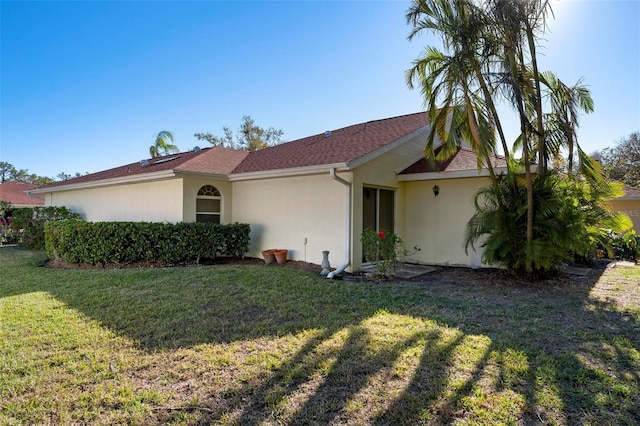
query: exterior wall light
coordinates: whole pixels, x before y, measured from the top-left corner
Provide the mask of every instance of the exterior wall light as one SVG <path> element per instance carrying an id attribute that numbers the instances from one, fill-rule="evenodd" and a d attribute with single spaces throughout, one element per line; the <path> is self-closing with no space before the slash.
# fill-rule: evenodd
<path id="1" fill-rule="evenodd" d="M 440 189 L 438 185 L 434 185 L 432 189 L 435 196 L 437 197 L 439 195 Z"/>

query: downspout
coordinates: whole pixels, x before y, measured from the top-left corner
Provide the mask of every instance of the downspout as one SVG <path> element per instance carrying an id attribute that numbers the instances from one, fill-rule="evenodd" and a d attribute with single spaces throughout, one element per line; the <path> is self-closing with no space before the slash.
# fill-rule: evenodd
<path id="1" fill-rule="evenodd" d="M 346 248 L 345 263 L 338 268 L 327 275 L 327 279 L 333 279 L 337 275 L 341 274 L 350 265 L 351 249 L 351 191 L 352 187 L 351 183 L 336 175 L 336 168 L 330 168 L 330 176 L 335 180 L 345 185 L 347 189 L 346 194 L 346 233 L 345 246 Z"/>

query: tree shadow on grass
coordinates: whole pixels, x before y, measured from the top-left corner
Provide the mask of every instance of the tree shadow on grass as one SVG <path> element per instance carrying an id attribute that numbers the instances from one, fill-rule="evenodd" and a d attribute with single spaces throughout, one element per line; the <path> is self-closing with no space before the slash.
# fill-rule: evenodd
<path id="1" fill-rule="evenodd" d="M 591 294 L 603 271 L 598 269 L 586 278 L 535 284 L 520 283 L 492 271 L 458 271 L 426 275 L 422 282 L 381 284 L 329 282 L 310 275 L 283 269 L 233 266 L 104 271 L 63 271 L 34 268 L 32 264 L 3 274 L 0 298 L 42 290 L 119 334 L 132 338 L 144 352 L 168 351 L 208 343 L 214 344 L 290 335 L 312 329 L 321 330 L 266 377 L 256 377 L 211 396 L 212 411 L 204 417 L 213 422 L 233 412 L 241 425 L 267 421 L 295 424 L 366 422 L 381 424 L 449 423 L 463 418 L 480 422 L 567 423 L 631 423 L 640 421 L 640 407 L 637 396 L 640 388 L 640 330 L 637 315 L 619 308 L 616 302 L 594 298 Z M 368 328 L 368 320 L 392 314 L 425 322 L 406 335 L 397 330 Z M 415 365 L 400 368 L 406 353 L 411 349 Z M 391 341 L 377 348 L 379 337 L 389 332 Z M 463 355 L 474 345 L 479 345 L 466 362 Z"/>
<path id="2" fill-rule="evenodd" d="M 467 281 L 464 286 L 457 288 L 446 283 L 438 292 L 437 309 L 428 313 L 429 317 L 462 329 L 470 335 L 486 335 L 492 340 L 483 358 L 477 362 L 475 372 L 445 400 L 445 412 L 454 412 L 456 418 L 465 417 L 481 423 L 518 423 L 533 424 L 548 423 L 571 424 L 638 424 L 640 420 L 640 326 L 638 310 L 628 312 L 614 301 L 595 297 L 592 293 L 605 270 L 595 270 L 586 278 L 561 281 L 552 285 L 538 284 L 519 286 L 497 282 Z M 404 424 L 419 424 L 428 418 L 432 421 L 448 423 L 455 420 L 442 415 L 442 404 L 415 406 L 415 395 L 431 362 L 425 361 L 417 371 L 405 394 L 378 420 L 381 425 L 402 418 Z M 514 418 L 493 418 L 487 407 L 513 403 Z M 508 392 L 523 396 L 523 401 L 512 401 Z M 499 398 L 486 402 L 488 390 Z M 458 303 L 471 297 L 475 303 Z M 456 307 L 452 310 L 443 307 L 452 305 Z M 474 288 L 480 291 L 474 295 Z"/>

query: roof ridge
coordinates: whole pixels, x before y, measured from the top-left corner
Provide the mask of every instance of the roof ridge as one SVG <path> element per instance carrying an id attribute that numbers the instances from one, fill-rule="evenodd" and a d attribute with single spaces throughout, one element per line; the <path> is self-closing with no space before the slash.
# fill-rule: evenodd
<path id="1" fill-rule="evenodd" d="M 397 116 L 378 119 L 367 121 L 366 123 L 370 123 L 374 122 L 390 120 L 417 115 L 424 114 L 428 113 L 426 112 L 428 111 L 422 111 L 418 112 L 410 113 L 406 114 L 402 114 Z M 364 124 L 365 123 L 360 123 L 360 124 Z"/>
<path id="2" fill-rule="evenodd" d="M 420 111 L 422 112 L 417 112 L 413 113 L 398 115 L 398 116 L 382 118 L 363 122 L 350 125 L 342 127 L 337 129 L 331 130 L 332 132 L 334 131 L 338 131 L 346 129 L 350 127 L 357 127 L 366 124 L 379 122 L 391 120 L 395 120 L 400 118 L 405 117 L 413 116 L 428 113 L 425 111 Z M 322 136 L 322 133 L 318 134 Z"/>
<path id="3" fill-rule="evenodd" d="M 331 133 L 344 131 L 350 128 L 355 128 L 369 124 L 379 122 L 398 119 L 404 117 L 414 116 L 428 113 L 425 111 L 420 111 L 420 112 L 398 115 L 398 116 L 382 118 L 373 120 L 366 121 L 341 127 L 334 129 L 330 129 L 325 131 L 289 141 L 265 148 L 266 150 L 287 145 L 296 142 L 300 143 L 303 141 L 309 139 L 308 144 L 309 146 L 317 143 L 323 140 L 327 137 L 325 132 L 329 132 Z M 319 140 L 314 139 L 319 137 Z"/>

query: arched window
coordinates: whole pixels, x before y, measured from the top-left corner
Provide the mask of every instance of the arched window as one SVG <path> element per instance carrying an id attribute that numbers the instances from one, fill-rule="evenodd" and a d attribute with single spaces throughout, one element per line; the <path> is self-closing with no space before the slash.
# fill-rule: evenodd
<path id="1" fill-rule="evenodd" d="M 221 223 L 221 194 L 214 186 L 206 185 L 199 189 L 196 199 L 196 222 L 215 223 Z"/>

